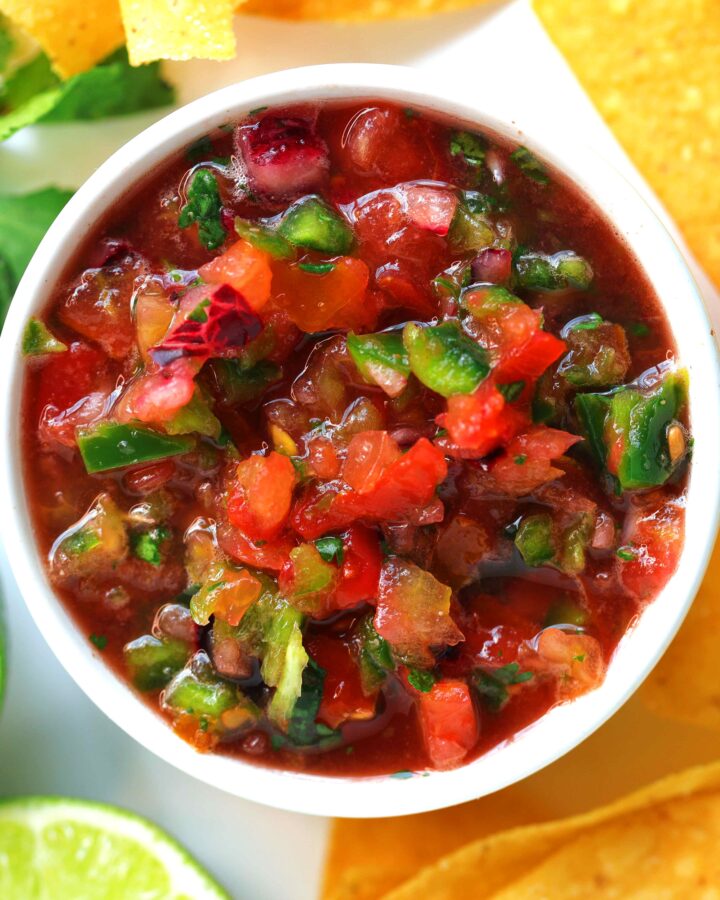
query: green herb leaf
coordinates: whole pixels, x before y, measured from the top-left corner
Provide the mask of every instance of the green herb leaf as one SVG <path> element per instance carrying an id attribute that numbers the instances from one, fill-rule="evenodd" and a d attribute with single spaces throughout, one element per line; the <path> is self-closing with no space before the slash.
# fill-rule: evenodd
<path id="1" fill-rule="evenodd" d="M 508 403 L 515 401 L 522 393 L 525 388 L 525 382 L 521 380 L 506 384 L 498 385 L 498 389 Z"/>
<path id="2" fill-rule="evenodd" d="M 461 156 L 468 165 L 475 168 L 479 168 L 484 163 L 486 150 L 485 141 L 479 136 L 470 132 L 463 131 L 453 133 L 450 143 L 450 152 L 451 156 Z"/>
<path id="3" fill-rule="evenodd" d="M 180 228 L 186 228 L 196 223 L 198 227 L 198 235 L 201 242 L 208 250 L 216 249 L 224 243 L 226 237 L 226 233 L 221 221 L 222 202 L 216 177 L 208 169 L 199 169 L 193 176 L 187 194 L 187 203 L 182 209 L 178 218 L 178 224 Z"/>
<path id="4" fill-rule="evenodd" d="M 302 674 L 302 691 L 295 704 L 288 726 L 288 740 L 297 746 L 321 745 L 332 744 L 340 740 L 339 733 L 322 724 L 315 721 L 320 706 L 326 673 L 311 657 Z"/>
<path id="5" fill-rule="evenodd" d="M 550 180 L 543 165 L 532 152 L 523 146 L 519 146 L 510 156 L 510 157 L 525 175 L 540 184 L 544 185 L 548 184 Z"/>
<path id="6" fill-rule="evenodd" d="M 474 684 L 482 699 L 492 711 L 498 711 L 506 704 L 509 698 L 508 686 L 520 684 L 530 681 L 534 675 L 530 672 L 520 672 L 519 663 L 514 662 L 498 668 L 477 669 L 474 674 Z"/>
<path id="7" fill-rule="evenodd" d="M 408 674 L 408 683 L 417 690 L 423 693 L 429 693 L 436 682 L 435 675 L 429 671 L 417 669 L 411 669 Z"/>
<path id="8" fill-rule="evenodd" d="M 134 555 L 141 560 L 158 567 L 162 562 L 162 554 L 161 547 L 171 536 L 170 530 L 164 526 L 157 526 L 149 531 L 137 534 L 131 536 L 131 544 Z"/>
<path id="9" fill-rule="evenodd" d="M 107 637 L 103 635 L 98 635 L 93 633 L 89 635 L 89 640 L 97 649 L 101 651 L 105 649 L 107 645 L 108 641 Z"/>
<path id="10" fill-rule="evenodd" d="M 340 537 L 329 536 L 315 540 L 315 545 L 322 559 L 326 562 L 336 562 L 341 566 L 344 556 L 343 543 Z"/>
<path id="11" fill-rule="evenodd" d="M 6 139 L 21 128 L 39 122 L 59 122 L 101 119 L 109 116 L 124 115 L 171 104 L 174 100 L 174 91 L 160 76 L 159 63 L 136 67 L 129 66 L 126 49 L 122 48 L 92 69 L 74 76 L 64 82 L 54 73 L 46 56 L 42 53 L 20 68 L 8 79 L 0 96 L 0 141 Z"/>
<path id="12" fill-rule="evenodd" d="M 28 263 L 44 234 L 73 193 L 50 187 L 29 194 L 21 195 L 0 195 L 0 327 L 4 320 L 11 298 Z"/>

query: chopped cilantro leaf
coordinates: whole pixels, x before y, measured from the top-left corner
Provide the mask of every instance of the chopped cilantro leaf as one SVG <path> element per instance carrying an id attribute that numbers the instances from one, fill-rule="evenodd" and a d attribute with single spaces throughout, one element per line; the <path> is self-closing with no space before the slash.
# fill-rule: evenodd
<path id="1" fill-rule="evenodd" d="M 474 683 L 477 690 L 483 700 L 491 710 L 498 711 L 506 704 L 509 698 L 508 686 L 522 684 L 532 679 L 533 675 L 531 672 L 519 672 L 519 663 L 514 662 L 498 668 L 477 669 L 474 674 Z"/>
<path id="2" fill-rule="evenodd" d="M 633 337 L 644 337 L 650 334 L 651 330 L 647 324 L 643 322 L 631 322 L 626 325 L 626 328 Z"/>
<path id="3" fill-rule="evenodd" d="M 224 243 L 226 237 L 226 233 L 220 219 L 222 204 L 217 179 L 208 169 L 199 169 L 193 176 L 187 194 L 187 203 L 181 210 L 178 220 L 179 227 L 186 228 L 195 223 L 198 227 L 198 235 L 202 244 L 209 250 L 216 249 Z"/>
<path id="4" fill-rule="evenodd" d="M 450 143 L 450 152 L 451 156 L 461 156 L 468 165 L 474 168 L 479 168 L 484 163 L 486 150 L 485 141 L 479 136 L 467 131 L 459 131 L 453 133 Z"/>
<path id="5" fill-rule="evenodd" d="M 527 455 L 525 454 L 520 454 L 514 457 L 514 463 L 518 465 L 524 465 L 527 460 Z"/>
<path id="6" fill-rule="evenodd" d="M 108 641 L 107 637 L 103 635 L 98 635 L 93 633 L 89 635 L 89 640 L 98 650 L 102 651 L 106 648 Z"/>
<path id="7" fill-rule="evenodd" d="M 621 547 L 616 550 L 616 555 L 620 560 L 629 562 L 634 560 L 636 557 L 636 550 L 631 546 L 627 545 Z"/>
<path id="8" fill-rule="evenodd" d="M 417 117 L 419 115 L 415 109 L 408 107 L 403 110 L 405 116 L 410 119 Z"/>
<path id="9" fill-rule="evenodd" d="M 315 545 L 322 559 L 326 562 L 336 562 L 341 566 L 344 556 L 343 543 L 341 538 L 331 536 L 322 538 L 315 540 Z"/>
<path id="10" fill-rule="evenodd" d="M 508 403 L 515 401 L 522 393 L 525 388 L 525 382 L 521 380 L 506 384 L 498 385 L 498 389 Z"/>
<path id="11" fill-rule="evenodd" d="M 161 565 L 162 560 L 161 545 L 171 537 L 171 533 L 169 529 L 164 526 L 157 526 L 149 531 L 131 536 L 131 544 L 134 555 L 141 560 L 155 566 Z"/>
<path id="12" fill-rule="evenodd" d="M 543 165 L 532 152 L 523 146 L 519 146 L 514 152 L 510 154 L 510 158 L 526 176 L 540 184 L 545 185 L 549 184 L 550 180 Z"/>

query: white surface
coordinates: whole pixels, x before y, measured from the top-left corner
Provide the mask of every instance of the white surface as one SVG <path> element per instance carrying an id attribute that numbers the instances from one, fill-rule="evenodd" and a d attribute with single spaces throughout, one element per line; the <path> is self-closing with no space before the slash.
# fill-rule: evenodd
<path id="1" fill-rule="evenodd" d="M 9 695 L 0 732 L 0 791 L 4 793 L 66 793 L 121 803 L 156 820 L 183 841 L 239 898 L 314 898 L 325 830 L 322 820 L 276 812 L 236 799 L 194 781 L 147 753 L 107 720 L 71 682 L 37 633 L 3 564 L 4 581 L 9 608 L 11 656 Z M 412 64 L 456 77 L 460 86 L 478 85 L 478 98 L 486 91 L 507 104 L 508 114 L 523 118 L 542 117 L 547 127 L 561 133 L 568 128 L 612 158 L 637 184 L 637 178 L 531 13 L 522 1 L 498 11 L 478 10 L 420 23 L 392 23 L 352 28 L 327 25 L 296 25 L 245 19 L 239 21 L 240 57 L 230 64 L 193 63 L 168 65 L 168 74 L 180 87 L 180 100 L 187 100 L 240 78 L 293 65 L 333 61 L 374 61 Z M 148 115 L 101 124 L 40 127 L 17 136 L 0 150 L 0 190 L 23 190 L 49 183 L 75 186 L 87 176 L 108 154 L 154 118 Z M 717 298 L 702 281 L 705 296 L 717 315 Z"/>

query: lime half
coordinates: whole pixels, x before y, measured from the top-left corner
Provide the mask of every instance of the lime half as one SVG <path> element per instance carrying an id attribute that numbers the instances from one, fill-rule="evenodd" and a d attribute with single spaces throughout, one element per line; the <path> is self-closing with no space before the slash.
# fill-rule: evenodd
<path id="1" fill-rule="evenodd" d="M 118 808 L 73 799 L 33 797 L 0 801 L 0 897 L 6 900 L 161 900 L 229 900 L 229 896 L 178 844 L 149 822 Z"/>

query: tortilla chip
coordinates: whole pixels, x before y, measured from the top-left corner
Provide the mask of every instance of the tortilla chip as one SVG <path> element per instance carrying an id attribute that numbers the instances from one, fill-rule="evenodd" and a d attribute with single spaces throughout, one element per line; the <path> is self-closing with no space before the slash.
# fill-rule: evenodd
<path id="1" fill-rule="evenodd" d="M 233 13 L 237 4 L 231 0 L 119 0 L 127 39 L 129 59 L 133 66 L 161 59 L 184 60 L 195 58 L 218 60 L 232 59 L 237 51 L 233 28 Z"/>
<path id="2" fill-rule="evenodd" d="M 474 900 L 527 897 L 575 897 L 598 896 L 609 866 L 617 864 L 617 877 L 632 872 L 632 864 L 622 860 L 624 849 L 632 857 L 632 851 L 624 845 L 635 834 L 647 844 L 648 833 L 668 823 L 668 829 L 653 846 L 662 852 L 675 840 L 675 869 L 647 871 L 651 861 L 646 861 L 646 875 L 672 891 L 674 883 L 681 888 L 693 887 L 699 882 L 697 848 L 706 844 L 703 835 L 694 835 L 686 858 L 682 856 L 681 823 L 691 821 L 695 829 L 704 830 L 704 820 L 693 820 L 694 813 L 712 811 L 712 821 L 708 823 L 706 856 L 720 836 L 720 762 L 671 776 L 609 805 L 582 815 L 550 823 L 513 829 L 472 843 L 443 858 L 394 891 L 385 896 L 385 900 L 452 900 L 466 895 Z M 543 879 L 550 873 L 561 880 L 574 877 L 576 868 L 562 876 L 562 865 L 570 866 L 568 855 L 579 855 L 582 862 L 577 869 L 581 876 L 586 869 L 595 879 L 590 889 L 583 889 L 582 882 L 574 893 L 560 893 L 560 880 L 547 889 Z M 629 897 L 632 892 L 610 882 L 610 896 Z M 651 890 L 643 896 L 679 896 Z M 570 891 L 576 885 L 569 883 L 562 887 Z M 707 862 L 706 874 L 713 874 Z"/>
<path id="3" fill-rule="evenodd" d="M 715 283 L 720 285 L 720 68 L 720 2 L 714 0 L 533 0 L 536 12 L 624 148 L 675 219 L 692 251 Z"/>
<path id="4" fill-rule="evenodd" d="M 718 637 L 720 633 L 720 543 L 718 541 L 702 585 L 688 615 L 677 636 L 660 662 L 640 691 L 639 696 L 654 713 L 670 718 L 699 725 L 720 731 L 720 679 L 718 675 Z"/>
<path id="5" fill-rule="evenodd" d="M 124 42 L 124 34 L 117 0 L 81 3 L 76 0 L 45 0 L 41 3 L 28 0 L 0 0 L 0 11 L 17 27 L 35 40 L 45 52 L 59 75 L 66 78 L 88 69 L 107 56 Z"/>
<path id="6" fill-rule="evenodd" d="M 418 17 L 428 16 L 437 13 L 451 12 L 482 4 L 485 0 L 340 0 L 340 2 L 328 2 L 328 0 L 249 0 L 241 7 L 244 13 L 287 19 L 301 20 L 364 21 Z"/>

